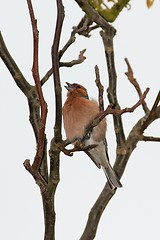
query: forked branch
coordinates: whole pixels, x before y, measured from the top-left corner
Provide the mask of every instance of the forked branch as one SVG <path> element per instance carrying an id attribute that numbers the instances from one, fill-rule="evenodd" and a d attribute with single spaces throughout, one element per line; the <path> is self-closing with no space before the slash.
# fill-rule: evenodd
<path id="1" fill-rule="evenodd" d="M 134 79 L 134 74 L 131 66 L 127 58 L 125 58 L 125 61 L 127 65 L 128 69 L 128 70 L 125 74 L 128 78 L 128 79 L 130 82 L 135 88 L 138 94 L 139 98 L 143 97 L 142 96 L 142 91 L 139 84 L 135 78 Z M 149 109 L 145 101 L 143 101 L 142 106 L 145 113 L 148 113 L 149 111 Z"/>

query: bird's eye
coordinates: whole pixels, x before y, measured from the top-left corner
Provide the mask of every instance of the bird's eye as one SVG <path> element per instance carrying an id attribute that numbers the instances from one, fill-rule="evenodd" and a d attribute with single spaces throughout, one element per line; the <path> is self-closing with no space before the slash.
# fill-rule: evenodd
<path id="1" fill-rule="evenodd" d="M 76 88 L 81 88 L 81 86 L 77 85 Z"/>

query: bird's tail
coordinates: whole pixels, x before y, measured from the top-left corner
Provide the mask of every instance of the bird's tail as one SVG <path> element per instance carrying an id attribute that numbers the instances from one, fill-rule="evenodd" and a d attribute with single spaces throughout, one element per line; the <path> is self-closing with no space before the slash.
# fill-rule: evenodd
<path id="1" fill-rule="evenodd" d="M 122 187 L 122 185 L 120 181 L 115 172 L 109 163 L 108 164 L 108 165 L 109 166 L 105 167 L 102 166 L 104 172 L 109 182 L 111 188 L 118 188 Z"/>

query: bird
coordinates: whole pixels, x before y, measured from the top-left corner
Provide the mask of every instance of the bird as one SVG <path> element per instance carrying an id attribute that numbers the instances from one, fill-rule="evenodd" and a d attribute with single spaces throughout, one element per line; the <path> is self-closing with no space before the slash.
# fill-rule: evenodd
<path id="1" fill-rule="evenodd" d="M 85 87 L 77 83 L 70 83 L 66 82 L 65 88 L 67 89 L 67 98 L 63 106 L 62 110 L 63 122 L 67 140 L 69 143 L 76 144 L 75 142 L 83 139 L 84 147 L 91 146 L 95 146 L 90 148 L 85 152 L 92 160 L 98 168 L 102 168 L 107 178 L 109 185 L 111 189 L 123 187 L 119 179 L 111 165 L 109 161 L 107 146 L 106 137 L 106 119 L 104 118 L 98 123 L 86 137 L 85 135 L 86 129 L 91 122 L 97 117 L 100 112 L 99 107 L 97 102 L 93 100 L 90 100 L 87 91 Z"/>

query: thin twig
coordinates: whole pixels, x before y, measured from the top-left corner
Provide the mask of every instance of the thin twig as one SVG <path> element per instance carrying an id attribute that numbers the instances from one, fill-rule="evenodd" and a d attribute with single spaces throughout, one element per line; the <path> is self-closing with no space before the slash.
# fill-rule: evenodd
<path id="1" fill-rule="evenodd" d="M 51 68 L 50 68 L 41 80 L 41 86 L 43 86 L 48 80 L 53 73 L 53 69 Z"/>
<path id="2" fill-rule="evenodd" d="M 125 62 L 126 62 L 128 69 L 126 73 L 125 71 L 125 74 L 130 82 L 135 88 L 138 94 L 139 98 L 143 97 L 142 96 L 142 92 L 139 84 L 135 78 L 134 79 L 134 74 L 131 66 L 127 58 L 125 58 Z M 148 113 L 149 111 L 149 109 L 145 101 L 142 103 L 142 106 L 145 113 Z"/>
<path id="3" fill-rule="evenodd" d="M 143 141 L 149 141 L 156 142 L 160 142 L 160 137 L 146 136 L 143 135 L 140 140 Z"/>
<path id="4" fill-rule="evenodd" d="M 84 54 L 86 50 L 87 49 L 82 49 L 84 50 L 80 51 L 78 58 L 78 59 L 70 61 L 71 62 L 59 62 L 59 67 L 71 67 L 78 64 L 81 64 L 86 58 L 84 55 Z M 47 71 L 47 72 L 41 80 L 41 86 L 43 86 L 48 80 L 53 73 L 53 68 L 52 68 Z"/>
<path id="5" fill-rule="evenodd" d="M 76 29 L 75 27 L 71 33 L 70 37 L 64 46 L 59 52 L 59 59 L 61 59 L 61 58 L 66 51 L 71 45 L 71 44 L 75 42 L 76 38 L 75 36 L 76 34 Z"/>
<path id="6" fill-rule="evenodd" d="M 76 142 L 73 148 L 69 149 L 67 149 L 62 145 L 64 144 L 57 144 L 57 147 L 66 155 L 71 157 L 72 155 L 73 157 L 73 153 L 78 151 L 82 151 L 86 152 L 96 147 L 98 145 L 94 144 L 86 146 L 80 141 L 76 141 Z"/>
<path id="7" fill-rule="evenodd" d="M 120 110 L 118 109 L 111 109 L 109 110 L 109 114 L 116 114 L 121 115 L 128 112 L 129 113 L 133 112 L 137 107 L 143 104 L 144 100 L 146 97 L 146 96 L 148 93 L 150 89 L 148 87 L 142 95 L 138 102 L 131 107 L 129 108 L 125 108 Z"/>
<path id="8" fill-rule="evenodd" d="M 80 51 L 78 58 L 78 59 L 70 61 L 71 62 L 60 62 L 60 67 L 71 67 L 78 64 L 81 64 L 86 58 L 84 55 L 84 54 L 86 50 L 87 49 L 82 49 L 84 50 Z"/>
<path id="9" fill-rule="evenodd" d="M 32 163 L 32 168 L 36 171 L 38 171 L 40 166 L 44 151 L 45 130 L 45 129 L 47 114 L 47 105 L 44 99 L 44 98 L 41 86 L 39 74 L 38 57 L 39 36 L 37 25 L 37 21 L 35 18 L 31 0 L 27 0 L 30 16 L 31 20 L 33 36 L 33 64 L 32 71 L 39 100 L 40 104 L 41 112 L 40 125 L 38 139 L 37 145 L 37 149 L 33 164 Z"/>
<path id="10" fill-rule="evenodd" d="M 64 46 L 59 52 L 58 54 L 59 56 L 59 60 L 61 59 L 64 54 L 71 45 L 71 44 L 75 42 L 76 38 L 75 35 L 82 30 L 80 29 L 83 28 L 83 25 L 81 26 L 83 18 L 82 19 L 79 24 L 75 27 L 74 26 L 70 36 L 68 40 Z M 52 74 L 53 72 L 53 68 L 50 68 L 44 76 L 41 81 L 41 85 L 43 85 L 46 81 L 47 83 L 47 81 Z M 70 67 L 73 63 L 73 65 L 78 64 L 84 61 L 85 60 L 85 56 L 83 59 L 84 60 L 79 61 L 79 59 L 71 61 L 73 62 L 71 63 L 59 63 L 59 67 L 64 66 Z M 81 55 L 81 52 L 85 51 L 83 49 L 80 53 Z"/>
<path id="11" fill-rule="evenodd" d="M 99 109 L 100 111 L 104 111 L 104 103 L 103 96 L 104 88 L 102 84 L 101 85 L 99 70 L 98 66 L 96 64 L 95 69 L 96 79 L 95 81 L 96 85 L 98 88 L 98 95 Z"/>

